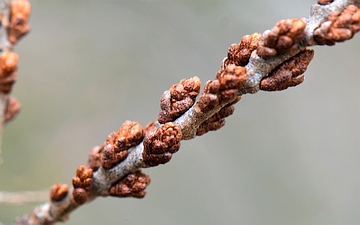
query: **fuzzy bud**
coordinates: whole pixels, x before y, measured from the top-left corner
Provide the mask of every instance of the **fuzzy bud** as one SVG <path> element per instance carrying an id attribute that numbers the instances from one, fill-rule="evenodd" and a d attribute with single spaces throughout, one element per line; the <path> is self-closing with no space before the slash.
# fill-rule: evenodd
<path id="1" fill-rule="evenodd" d="M 266 59 L 273 57 L 277 55 L 286 53 L 290 53 L 298 48 L 299 43 L 305 38 L 305 31 L 306 23 L 302 19 L 296 18 L 294 19 L 288 19 L 279 21 L 272 29 L 264 32 L 260 41 L 259 45 L 257 49 L 257 53 L 261 58 Z"/>
<path id="2" fill-rule="evenodd" d="M 152 133 L 156 128 L 158 123 L 154 121 L 152 121 L 148 123 L 144 129 L 145 135 L 148 135 Z"/>
<path id="3" fill-rule="evenodd" d="M 7 104 L 5 115 L 4 122 L 6 123 L 10 121 L 16 117 L 19 113 L 21 109 L 21 105 L 20 104 L 14 97 L 10 97 Z"/>
<path id="4" fill-rule="evenodd" d="M 331 3 L 335 0 L 318 0 L 318 4 L 321 5 L 326 5 Z"/>
<path id="5" fill-rule="evenodd" d="M 92 183 L 93 173 L 92 169 L 88 169 L 84 166 L 81 166 L 77 169 L 75 177 L 74 176 L 72 180 L 73 188 L 73 198 L 76 203 L 81 204 L 85 203 L 87 201 L 90 191 Z"/>
<path id="6" fill-rule="evenodd" d="M 204 90 L 198 101 L 198 105 L 201 111 L 201 112 L 205 113 L 213 109 L 219 105 L 232 99 L 235 99 L 238 95 L 239 90 L 244 84 L 247 78 L 246 70 L 245 67 L 237 66 L 231 64 L 224 69 L 219 71 L 216 76 L 216 79 L 212 81 L 208 81 L 205 86 Z"/>
<path id="7" fill-rule="evenodd" d="M 13 85 L 16 82 L 17 78 L 17 72 L 18 55 L 14 53 L 10 52 L 4 52 L 0 57 L 0 91 L 6 94 L 10 93 Z"/>
<path id="8" fill-rule="evenodd" d="M 139 144 L 142 140 L 144 136 L 144 132 L 140 124 L 136 122 L 126 121 L 120 128 L 117 133 L 113 133 L 109 135 L 103 148 L 101 162 L 102 166 L 106 169 L 109 169 L 113 167 L 117 164 L 122 161 L 127 157 L 128 153 L 128 149 L 129 149 Z"/>
<path id="9" fill-rule="evenodd" d="M 172 85 L 168 91 L 165 91 L 160 101 L 160 105 L 161 109 L 158 116 L 158 121 L 161 123 L 172 122 L 188 110 L 194 103 L 196 98 L 199 93 L 200 89 L 200 80 L 197 76 L 186 80 L 184 79 L 177 84 Z"/>
<path id="10" fill-rule="evenodd" d="M 56 201 L 54 202 L 61 201 L 68 193 L 68 185 L 64 184 L 56 183 L 57 184 L 53 185 L 50 191 L 50 197 L 51 201 Z"/>
<path id="11" fill-rule="evenodd" d="M 97 146 L 92 149 L 88 156 L 88 161 L 86 166 L 87 168 L 91 168 L 93 171 L 93 172 L 97 171 L 100 166 L 101 166 L 101 162 L 102 152 L 104 148 L 104 145 L 100 146 Z"/>
<path id="12" fill-rule="evenodd" d="M 73 197 L 74 201 L 78 204 L 83 204 L 87 201 L 88 197 L 88 195 L 86 191 L 84 189 L 80 188 L 75 188 L 77 189 L 73 189 Z"/>
<path id="13" fill-rule="evenodd" d="M 20 38 L 30 31 L 30 26 L 28 25 L 28 21 L 30 16 L 31 10 L 31 6 L 28 0 L 12 0 L 10 4 L 10 25 L 8 28 L 8 35 L 9 41 L 13 44 L 17 42 Z"/>
<path id="14" fill-rule="evenodd" d="M 334 12 L 329 16 L 328 21 L 323 22 L 314 32 L 314 40 L 320 45 L 333 45 L 337 42 L 343 42 L 350 39 L 354 36 L 356 32 L 360 31 L 360 10 L 357 6 L 353 5 L 349 5 L 343 12 L 339 13 Z"/>
<path id="15" fill-rule="evenodd" d="M 124 178 L 115 184 L 111 187 L 109 193 L 111 196 L 122 197 L 129 197 L 142 198 L 144 197 L 146 193 L 145 189 L 150 183 L 150 177 L 139 170 L 139 171 L 129 174 Z"/>
<path id="16" fill-rule="evenodd" d="M 154 132 L 150 134 L 145 137 L 143 143 L 144 147 L 143 156 L 143 163 L 147 166 L 155 166 L 169 162 L 173 154 L 179 150 L 180 146 L 180 142 L 182 138 L 182 134 L 180 129 L 175 123 L 170 122 L 162 125 Z"/>
<path id="17" fill-rule="evenodd" d="M 202 123 L 197 130 L 196 135 L 199 136 L 200 136 L 208 132 L 209 131 L 214 131 L 219 129 L 225 125 L 225 118 L 233 114 L 233 113 L 235 109 L 234 104 L 240 100 L 242 96 L 238 96 L 238 97 L 235 101 L 224 107 L 218 112 L 216 113 L 211 117 L 207 120 Z"/>
<path id="18" fill-rule="evenodd" d="M 261 38 L 261 34 L 259 33 L 255 33 L 251 35 L 247 35 L 243 37 L 242 38 L 239 44 L 233 44 L 229 47 L 228 51 L 227 58 L 223 63 L 222 68 L 224 68 L 231 64 L 235 64 L 237 66 L 245 66 L 249 61 L 250 56 L 253 51 L 258 47 L 260 38 Z"/>
<path id="19" fill-rule="evenodd" d="M 269 75 L 261 80 L 260 85 L 260 89 L 264 91 L 279 91 L 287 89 L 289 87 L 296 86 L 304 81 L 304 76 L 302 75 L 306 70 L 308 65 L 312 59 L 314 55 L 314 50 L 308 49 L 302 51 L 296 55 L 289 59 L 283 63 L 278 67 L 272 71 Z"/>

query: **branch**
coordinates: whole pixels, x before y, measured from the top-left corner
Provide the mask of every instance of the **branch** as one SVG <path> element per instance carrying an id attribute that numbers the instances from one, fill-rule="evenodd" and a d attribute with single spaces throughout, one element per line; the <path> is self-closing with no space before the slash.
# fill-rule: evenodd
<path id="1" fill-rule="evenodd" d="M 17 79 L 17 71 L 18 55 L 12 52 L 14 46 L 20 39 L 22 37 L 30 31 L 30 28 L 28 22 L 31 11 L 29 1 L 13 0 L 9 6 L 8 2 L 4 2 L 0 7 L 1 22 L 0 29 L 0 141 L 2 136 L 3 125 L 13 119 L 19 113 L 21 106 L 19 102 L 15 98 L 10 95 L 13 86 Z M 1 140 L 0 143 L 0 164 L 2 163 L 1 154 Z"/>
<path id="2" fill-rule="evenodd" d="M 217 74 L 215 79 L 207 82 L 200 95 L 200 80 L 196 77 L 181 81 L 165 91 L 161 99 L 161 109 L 158 117 L 158 121 L 149 123 L 144 130 L 137 122 L 126 121 L 117 132 L 110 134 L 104 143 L 91 151 L 87 165 L 79 167 L 73 180 L 73 187 L 70 191 L 68 186 L 63 184 L 55 184 L 50 191 L 50 201 L 40 206 L 36 207 L 32 213 L 17 220 L 17 224 L 52 224 L 58 221 L 66 221 L 70 213 L 82 204 L 92 201 L 98 196 L 137 197 L 144 197 L 146 187 L 150 182 L 150 178 L 139 170 L 167 163 L 180 148 L 180 141 L 192 139 L 209 131 L 221 128 L 225 122 L 225 118 L 234 112 L 233 105 L 239 101 L 242 95 L 249 93 L 254 94 L 260 90 L 269 91 L 280 91 L 299 84 L 304 80 L 303 73 L 313 57 L 313 50 L 307 49 L 308 46 L 321 45 L 330 45 L 350 39 L 360 30 L 360 1 L 353 1 L 336 0 L 332 2 L 320 2 L 312 7 L 310 15 L 307 19 L 291 19 L 279 21 L 274 28 L 261 34 L 257 33 L 242 38 L 239 44 L 234 44 L 230 46 L 227 57 L 223 60 L 221 69 Z"/>
<path id="3" fill-rule="evenodd" d="M 20 204 L 31 203 L 35 202 L 46 201 L 48 197 L 48 191 L 27 191 L 23 192 L 16 193 L 10 192 L 0 192 L 0 203 L 15 204 Z"/>

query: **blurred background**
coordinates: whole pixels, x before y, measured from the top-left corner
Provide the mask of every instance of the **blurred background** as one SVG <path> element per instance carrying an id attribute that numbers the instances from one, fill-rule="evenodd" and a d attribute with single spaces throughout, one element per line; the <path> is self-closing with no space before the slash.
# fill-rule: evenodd
<path id="1" fill-rule="evenodd" d="M 0 167 L 0 191 L 48 190 L 55 182 L 70 184 L 77 167 L 86 163 L 88 153 L 94 146 L 102 144 L 109 133 L 118 129 L 125 120 L 139 121 L 143 126 L 157 118 L 160 97 L 171 85 L 184 78 L 199 76 L 203 83 L 215 77 L 230 44 L 239 42 L 242 36 L 272 28 L 279 19 L 309 16 L 309 8 L 316 0 L 279 1 L 254 0 L 250 1 L 220 0 L 191 0 L 169 1 L 162 0 L 102 1 L 77 0 L 69 1 L 48 1 L 32 0 L 31 31 L 14 49 L 19 55 L 19 78 L 12 94 L 23 104 L 21 114 L 5 128 Z M 152 179 L 144 199 L 99 198 L 81 207 L 70 215 L 69 225 L 82 224 L 209 224 L 360 224 L 360 64 L 360 34 L 349 41 L 332 47 L 315 47 L 315 57 L 305 74 L 306 80 L 300 86 L 276 93 L 259 92 L 255 95 L 245 95 L 236 106 L 235 114 L 227 119 L 227 125 L 220 130 L 189 141 L 183 141 L 181 149 L 167 165 L 144 170 Z M 36 204 L 18 205 L 0 204 L 0 223 L 9 224 L 18 216 L 29 213 Z"/>

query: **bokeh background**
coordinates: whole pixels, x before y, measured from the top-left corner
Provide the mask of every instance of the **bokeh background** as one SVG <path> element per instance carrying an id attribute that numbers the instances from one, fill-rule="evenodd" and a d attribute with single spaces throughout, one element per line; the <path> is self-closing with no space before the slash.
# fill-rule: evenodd
<path id="1" fill-rule="evenodd" d="M 31 33 L 21 40 L 14 50 L 20 55 L 18 80 L 13 93 L 24 107 L 17 119 L 6 126 L 3 141 L 2 157 L 4 161 L 0 166 L 0 190 L 5 191 L 47 190 L 56 182 L 71 184 L 71 179 L 77 167 L 86 163 L 88 153 L 93 147 L 102 143 L 109 133 L 118 129 L 125 120 L 139 121 L 143 126 L 158 117 L 160 95 L 171 85 L 182 79 L 197 76 L 201 78 L 203 84 L 214 77 L 230 44 L 239 42 L 242 36 L 271 28 L 280 19 L 308 16 L 313 0 L 281 1 L 252 0 L 248 1 L 222 0 L 172 0 L 92 1 L 88 0 L 48 1 L 32 0 Z M 259 92 L 255 95 L 246 95 L 236 106 L 235 114 L 227 119 L 227 125 L 220 130 L 183 143 L 181 149 L 167 165 L 143 170 L 151 176 L 152 182 L 144 199 L 99 198 L 73 212 L 67 224 L 182 224 L 328 224 L 360 224 L 360 63 L 360 34 L 350 41 L 331 47 L 315 47 L 315 56 L 306 73 L 306 80 L 300 86 L 276 93 Z M 0 222 L 10 224 L 16 217 L 30 212 L 36 204 L 20 205 L 0 204 Z"/>

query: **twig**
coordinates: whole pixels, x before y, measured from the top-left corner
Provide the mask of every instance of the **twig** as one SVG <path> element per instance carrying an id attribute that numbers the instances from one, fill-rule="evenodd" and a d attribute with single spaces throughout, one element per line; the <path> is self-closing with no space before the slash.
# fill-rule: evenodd
<path id="1" fill-rule="evenodd" d="M 1 19 L 0 30 L 0 164 L 2 163 L 1 152 L 1 147 L 2 133 L 4 124 L 13 119 L 19 112 L 21 108 L 20 104 L 14 97 L 10 96 L 13 84 L 17 81 L 17 69 L 18 55 L 12 52 L 14 46 L 19 40 L 22 37 L 30 31 L 28 23 L 29 16 L 31 11 L 30 4 L 27 0 L 14 0 L 10 3 L 5 0 L 0 6 L 0 15 Z"/>
<path id="2" fill-rule="evenodd" d="M 2 150 L 2 137 L 4 125 L 15 117 L 19 112 L 21 107 L 18 101 L 10 95 L 13 85 L 17 79 L 17 69 L 18 55 L 12 52 L 13 46 L 20 38 L 28 32 L 30 28 L 27 23 L 30 12 L 30 4 L 26 1 L 12 1 L 12 4 L 6 1 L 0 5 L 0 16 L 1 20 L 0 29 L 0 165 L 2 164 L 3 160 L 1 156 Z M 44 192 L 23 192 L 19 193 L 5 192 L 0 191 L 0 203 L 21 204 L 31 202 L 43 201 L 44 197 Z"/>
<path id="3" fill-rule="evenodd" d="M 0 192 L 0 204 L 4 203 L 9 204 L 22 204 L 38 202 L 46 201 L 48 198 L 48 191 L 27 191 L 23 192 Z"/>
<path id="4" fill-rule="evenodd" d="M 79 167 L 73 180 L 73 189 L 69 191 L 67 185 L 55 184 L 51 190 L 51 201 L 36 208 L 29 216 L 25 216 L 17 220 L 17 224 L 52 224 L 58 221 L 66 221 L 70 213 L 79 206 L 94 199 L 98 196 L 144 197 L 144 190 L 150 181 L 148 177 L 142 173 L 140 169 L 169 162 L 173 154 L 179 150 L 181 140 L 188 140 L 212 130 L 220 129 L 224 124 L 224 119 L 233 113 L 233 104 L 239 101 L 241 96 L 248 93 L 255 93 L 260 90 L 277 91 L 300 84 L 304 79 L 302 75 L 313 56 L 313 51 L 305 48 L 309 46 L 326 44 L 330 45 L 353 38 L 354 34 L 360 30 L 360 14 L 359 9 L 360 1 L 353 1 L 335 0 L 319 4 L 312 7 L 311 16 L 306 19 L 292 19 L 281 21 L 272 29 L 263 33 L 244 37 L 239 44 L 234 44 L 229 48 L 228 57 L 224 59 L 222 67 L 215 79 L 206 83 L 205 88 L 196 101 L 196 97 L 199 93 L 200 80 L 196 77 L 180 81 L 164 93 L 161 102 L 161 110 L 157 122 L 150 123 L 144 130 L 135 122 L 125 122 L 118 132 L 111 133 L 103 145 L 94 148 L 89 157 L 88 165 Z"/>

